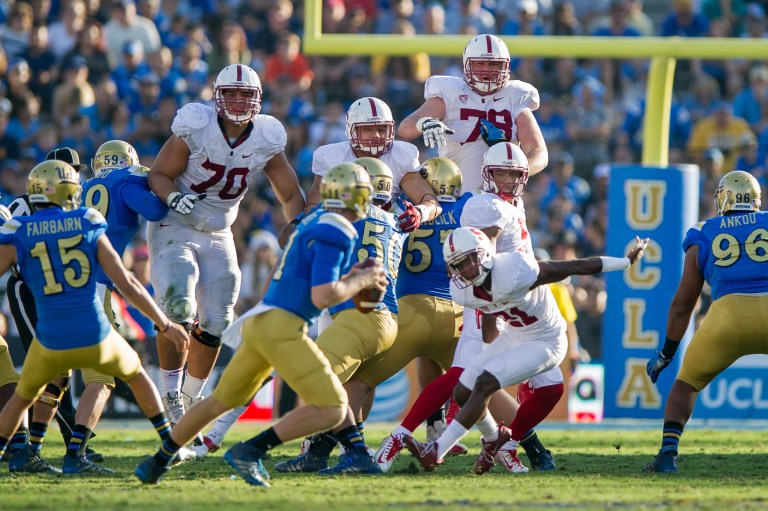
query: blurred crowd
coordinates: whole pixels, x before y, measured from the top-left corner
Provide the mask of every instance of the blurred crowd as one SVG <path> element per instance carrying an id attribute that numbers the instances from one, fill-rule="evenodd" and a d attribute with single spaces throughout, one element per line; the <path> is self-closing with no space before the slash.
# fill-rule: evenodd
<path id="1" fill-rule="evenodd" d="M 6 204 L 23 192 L 27 173 L 54 146 L 74 147 L 86 163 L 103 141 L 122 138 L 137 149 L 142 164 L 149 167 L 169 134 L 175 110 L 189 101 L 212 103 L 212 83 L 220 68 L 233 63 L 249 64 L 260 74 L 264 90 L 262 112 L 277 117 L 288 129 L 287 153 L 305 188 L 310 187 L 313 150 L 321 145 L 345 140 L 344 112 L 354 99 L 373 95 L 389 103 L 397 122 L 421 104 L 425 79 L 434 74 L 462 76 L 461 57 L 431 57 L 420 52 L 410 57 L 304 56 L 301 49 L 304 1 L 285 0 L 5 0 L 0 5 L 0 201 Z M 557 59 L 512 58 L 512 77 L 534 84 L 540 92 L 541 106 L 535 114 L 550 150 L 550 167 L 530 181 L 525 197 L 529 227 L 536 243 L 555 259 L 604 253 L 607 224 L 607 190 L 611 162 L 639 162 L 648 60 L 579 59 L 565 56 Z M 324 33 L 392 34 L 438 34 L 558 35 L 722 37 L 765 38 L 767 0 L 671 0 L 322 0 Z M 712 215 L 711 195 L 721 174 L 736 168 L 753 173 L 764 186 L 768 180 L 768 61 L 691 59 L 677 62 L 670 130 L 670 163 L 689 162 L 702 166 L 701 219 Z M 255 186 L 243 202 L 235 230 L 244 277 L 240 309 L 253 305 L 278 251 L 275 235 L 285 222 L 269 186 Z M 600 325 L 606 297 L 602 280 L 592 278 L 571 282 L 581 343 L 593 358 L 600 358 Z M 422 161 L 437 154 L 422 146 Z"/>

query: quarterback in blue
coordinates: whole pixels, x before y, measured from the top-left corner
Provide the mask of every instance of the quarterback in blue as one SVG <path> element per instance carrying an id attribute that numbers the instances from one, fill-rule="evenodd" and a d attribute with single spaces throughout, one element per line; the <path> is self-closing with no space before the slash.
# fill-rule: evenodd
<path id="1" fill-rule="evenodd" d="M 140 165 L 135 149 L 129 143 L 119 140 L 111 140 L 103 144 L 97 149 L 92 166 L 95 176 L 84 183 L 82 192 L 85 206 L 96 209 L 106 218 L 108 225 L 106 233 L 116 252 L 122 256 L 139 229 L 139 215 L 150 221 L 158 221 L 165 217 L 168 212 L 168 206 L 150 190 L 147 181 L 149 169 Z M 97 273 L 97 282 L 112 288 L 112 283 L 100 269 Z"/>
<path id="2" fill-rule="evenodd" d="M 671 388 L 666 404 L 661 447 L 656 457 L 643 470 L 647 472 L 677 473 L 678 444 L 685 425 L 691 416 L 699 393 L 718 375 L 742 356 L 750 354 L 768 354 L 766 339 L 768 317 L 764 312 L 768 306 L 768 272 L 766 266 L 768 259 L 768 213 L 760 211 L 761 191 L 757 180 L 745 171 L 732 171 L 722 177 L 715 194 L 715 203 L 718 216 L 699 223 L 689 230 L 683 242 L 685 256 L 682 277 L 669 309 L 664 347 L 652 356 L 647 365 L 647 371 L 652 382 L 656 382 L 661 371 L 670 364 L 689 325 L 691 316 L 705 281 L 711 286 L 713 302 L 687 348 L 681 367 Z"/>
<path id="3" fill-rule="evenodd" d="M 68 164 L 58 160 L 48 160 L 33 168 L 27 180 L 28 199 L 36 211 L 32 215 L 7 221 L 0 230 L 0 274 L 17 263 L 28 283 L 37 305 L 39 315 L 34 338 L 23 367 L 15 392 L 0 414 L 0 455 L 7 448 L 9 436 L 17 429 L 24 413 L 43 391 L 46 384 L 59 374 L 67 375 L 72 368 L 89 368 L 126 381 L 136 397 L 137 403 L 163 439 L 170 433 L 170 424 L 165 416 L 157 390 L 141 365 L 138 355 L 110 325 L 96 291 L 95 269 L 101 266 L 125 297 L 171 336 L 181 349 L 190 342 L 185 329 L 170 321 L 154 302 L 141 285 L 124 267 L 105 234 L 107 226 L 103 216 L 95 209 L 78 208 L 80 192 L 78 173 Z M 68 449 L 63 462 L 63 472 L 79 472 L 80 465 L 87 464 L 84 443 L 71 455 Z M 77 443 L 75 435 L 71 441 Z"/>
<path id="4" fill-rule="evenodd" d="M 365 217 L 372 195 L 371 182 L 365 170 L 359 165 L 349 162 L 334 166 L 323 178 L 321 186 L 322 207 L 304 218 L 289 238 L 263 301 L 241 317 L 223 333 L 224 342 L 242 341 L 211 395 L 194 405 L 174 427 L 171 435 L 155 455 L 147 458 L 136 468 L 135 474 L 143 483 L 157 483 L 166 471 L 169 463 L 180 447 L 188 443 L 207 424 L 229 410 L 248 403 L 267 377 L 276 370 L 306 404 L 286 415 L 275 425 L 247 441 L 236 444 L 225 453 L 224 459 L 248 484 L 267 487 L 269 476 L 261 462 L 268 451 L 284 442 L 334 428 L 343 420 L 347 406 L 346 393 L 325 356 L 307 334 L 307 324 L 317 318 L 322 310 L 346 301 L 364 289 L 371 288 L 383 293 L 388 282 L 381 263 L 363 269 L 356 265 L 346 274 L 341 274 L 350 259 L 357 235 L 352 223 Z"/>
<path id="5" fill-rule="evenodd" d="M 353 399 L 346 387 L 352 376 L 367 366 L 370 360 L 390 347 L 397 336 L 397 318 L 398 306 L 395 290 L 402 249 L 402 232 L 398 226 L 396 216 L 382 209 L 391 203 L 394 180 L 392 169 L 381 160 L 370 156 L 354 160 L 366 170 L 373 186 L 373 203 L 369 207 L 365 219 L 355 224 L 358 237 L 347 270 L 371 257 L 383 264 L 388 284 L 382 300 L 378 303 L 363 304 L 373 309 L 366 313 L 356 309 L 352 299 L 328 309 L 333 322 L 320 320 L 320 334 L 315 342 L 329 362 L 332 370 L 343 384 L 350 398 L 350 404 L 344 421 L 335 429 L 312 437 L 309 446 L 294 459 L 277 464 L 274 468 L 280 472 L 317 472 L 327 475 L 380 472 L 369 454 L 362 435 L 363 419 L 363 399 Z M 336 466 L 328 468 L 327 463 L 331 452 L 340 441 L 345 450 Z"/>

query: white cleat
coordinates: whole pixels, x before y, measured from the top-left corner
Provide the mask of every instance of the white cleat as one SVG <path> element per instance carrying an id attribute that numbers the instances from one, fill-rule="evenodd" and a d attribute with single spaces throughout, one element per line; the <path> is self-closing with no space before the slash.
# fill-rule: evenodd
<path id="1" fill-rule="evenodd" d="M 194 452 L 196 458 L 202 458 L 219 450 L 221 445 L 217 445 L 209 436 L 204 436 L 203 440 L 201 445 L 192 445 L 189 449 Z"/>
<path id="2" fill-rule="evenodd" d="M 522 473 L 529 473 L 529 468 L 524 465 L 518 457 L 516 449 L 506 449 L 502 448 L 496 453 L 495 459 L 508 471 L 515 474 Z"/>
<path id="3" fill-rule="evenodd" d="M 373 455 L 373 459 L 379 467 L 382 473 L 388 472 L 393 464 L 398 455 L 404 446 L 399 436 L 389 434 L 383 441 L 379 448 Z"/>

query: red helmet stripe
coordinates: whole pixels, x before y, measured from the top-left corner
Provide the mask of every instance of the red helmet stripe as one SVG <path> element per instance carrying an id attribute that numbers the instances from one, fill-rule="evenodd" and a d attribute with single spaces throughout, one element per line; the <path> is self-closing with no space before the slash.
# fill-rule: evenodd
<path id="1" fill-rule="evenodd" d="M 372 98 L 369 97 L 368 99 L 373 117 L 378 117 L 377 108 L 376 110 L 376 105 Z"/>
<path id="2" fill-rule="evenodd" d="M 243 81 L 242 80 L 242 67 L 239 63 L 236 68 L 236 80 L 239 82 Z"/>
<path id="3" fill-rule="evenodd" d="M 455 250 L 454 244 L 453 241 L 453 232 L 451 232 L 448 239 L 451 252 L 454 252 Z"/>
<path id="4" fill-rule="evenodd" d="M 508 159 L 512 159 L 513 157 L 512 145 L 509 143 L 505 143 L 507 151 Z"/>
<path id="5" fill-rule="evenodd" d="M 492 41 L 490 35 L 486 35 L 487 53 L 492 53 L 493 48 L 492 47 Z"/>

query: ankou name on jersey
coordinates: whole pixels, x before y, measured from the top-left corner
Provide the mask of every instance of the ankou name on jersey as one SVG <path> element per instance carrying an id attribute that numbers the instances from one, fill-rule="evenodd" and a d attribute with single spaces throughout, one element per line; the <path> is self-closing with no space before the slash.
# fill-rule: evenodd
<path id="1" fill-rule="evenodd" d="M 747 214 L 731 216 L 722 216 L 720 224 L 720 228 L 727 228 L 745 225 L 754 224 L 757 222 L 757 217 L 756 213 L 747 213 Z"/>
<path id="2" fill-rule="evenodd" d="M 82 231 L 82 225 L 80 216 L 75 218 L 69 218 L 31 222 L 27 223 L 27 236 L 38 236 L 73 231 Z"/>

